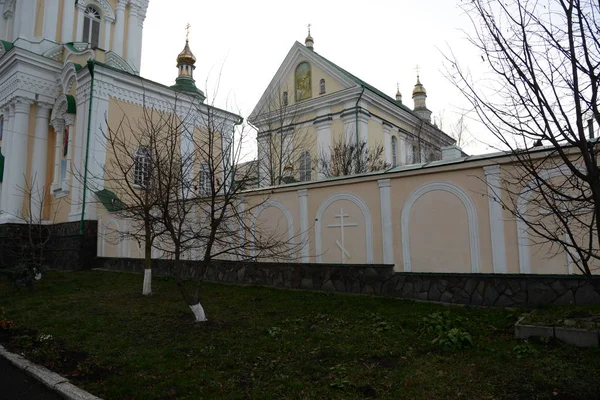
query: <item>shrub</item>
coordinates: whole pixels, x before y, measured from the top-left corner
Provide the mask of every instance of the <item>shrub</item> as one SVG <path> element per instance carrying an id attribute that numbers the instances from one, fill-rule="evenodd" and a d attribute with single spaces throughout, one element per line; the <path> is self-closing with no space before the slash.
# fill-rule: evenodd
<path id="1" fill-rule="evenodd" d="M 429 333 L 433 333 L 435 336 L 431 343 L 438 346 L 445 351 L 453 351 L 472 346 L 472 338 L 470 334 L 461 327 L 462 319 L 451 315 L 449 311 L 433 313 L 423 319 L 424 330 Z"/>
<path id="2" fill-rule="evenodd" d="M 14 327 L 14 323 L 10 320 L 7 319 L 4 308 L 0 307 L 0 330 L 8 330 L 13 328 Z"/>

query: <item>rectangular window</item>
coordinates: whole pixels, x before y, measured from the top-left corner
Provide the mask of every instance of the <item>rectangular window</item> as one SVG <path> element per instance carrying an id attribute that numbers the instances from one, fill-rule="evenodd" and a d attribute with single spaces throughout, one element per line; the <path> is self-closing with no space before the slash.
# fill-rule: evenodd
<path id="1" fill-rule="evenodd" d="M 62 159 L 60 163 L 60 183 L 62 184 L 66 178 L 67 170 L 67 161 L 66 159 Z"/>
<path id="2" fill-rule="evenodd" d="M 205 163 L 200 164 L 199 179 L 199 196 L 206 196 L 210 195 L 211 191 L 210 173 L 208 165 Z"/>
<path id="3" fill-rule="evenodd" d="M 0 118 L 0 142 L 3 138 L 3 134 L 4 122 L 4 118 L 2 115 Z"/>
<path id="4" fill-rule="evenodd" d="M 134 185 L 144 188 L 148 183 L 150 175 L 150 156 L 149 149 L 145 147 L 140 147 L 136 152 L 134 160 Z"/>

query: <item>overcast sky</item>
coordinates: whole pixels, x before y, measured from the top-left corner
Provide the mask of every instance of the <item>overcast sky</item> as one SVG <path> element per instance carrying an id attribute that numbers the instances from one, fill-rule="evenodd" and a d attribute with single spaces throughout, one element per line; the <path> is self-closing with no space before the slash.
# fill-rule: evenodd
<path id="1" fill-rule="evenodd" d="M 213 97 L 220 73 L 221 77 L 215 104 L 247 117 L 261 96 L 295 41 L 303 43 L 307 33 L 306 25 L 310 23 L 315 51 L 372 85 L 394 97 L 398 81 L 404 103 L 412 107 L 411 93 L 416 81 L 416 65 L 420 67 L 421 80 L 428 93 L 427 104 L 434 116 L 444 113 L 443 127 L 446 132 L 456 120 L 458 110 L 467 106 L 462 96 L 444 76 L 443 52 L 448 53 L 449 47 L 458 56 L 462 64 L 476 71 L 482 64 L 481 57 L 467 42 L 463 29 L 471 30 L 470 22 L 454 0 L 431 0 L 418 2 L 373 0 L 361 4 L 344 1 L 319 1 L 307 0 L 297 3 L 264 0 L 242 1 L 201 2 L 197 0 L 150 1 L 144 29 L 141 75 L 164 84 L 173 84 L 177 75 L 176 58 L 185 43 L 185 25 L 191 23 L 190 46 L 198 60 L 194 74 L 198 86 L 203 89 L 208 84 L 208 98 Z M 466 149 L 471 154 L 492 151 L 487 146 L 474 140 Z M 473 123 L 469 123 L 473 136 L 486 142 L 484 129 Z"/>

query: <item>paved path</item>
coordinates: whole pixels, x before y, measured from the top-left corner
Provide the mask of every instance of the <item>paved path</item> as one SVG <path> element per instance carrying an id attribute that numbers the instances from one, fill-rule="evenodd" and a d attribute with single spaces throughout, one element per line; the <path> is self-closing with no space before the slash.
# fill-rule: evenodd
<path id="1" fill-rule="evenodd" d="M 0 399 L 5 400 L 61 400 L 62 397 L 22 371 L 14 366 L 4 358 L 0 357 Z"/>

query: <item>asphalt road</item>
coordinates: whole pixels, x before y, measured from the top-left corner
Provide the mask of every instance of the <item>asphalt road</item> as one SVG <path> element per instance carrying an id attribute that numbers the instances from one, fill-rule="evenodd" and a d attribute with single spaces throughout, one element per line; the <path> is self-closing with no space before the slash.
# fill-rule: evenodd
<path id="1" fill-rule="evenodd" d="M 14 366 L 4 358 L 0 357 L 0 400 L 61 400 L 62 397 L 22 371 Z"/>

